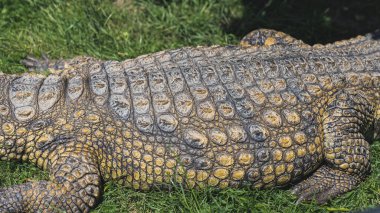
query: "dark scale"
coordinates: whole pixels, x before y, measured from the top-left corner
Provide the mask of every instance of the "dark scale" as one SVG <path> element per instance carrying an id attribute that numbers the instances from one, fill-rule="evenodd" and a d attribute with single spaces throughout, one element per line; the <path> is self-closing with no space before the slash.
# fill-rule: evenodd
<path id="1" fill-rule="evenodd" d="M 186 188 L 197 188 L 209 186 L 220 188 L 247 186 L 265 188 L 295 184 L 293 191 L 301 201 L 314 198 L 322 203 L 352 189 L 364 180 L 370 170 L 369 143 L 379 136 L 380 98 L 380 44 L 369 35 L 331 44 L 310 46 L 283 33 L 270 30 L 256 30 L 244 37 L 239 46 L 189 47 L 146 55 L 120 62 L 98 60 L 86 57 L 80 57 L 62 62 L 51 61 L 47 65 L 54 73 L 47 76 L 31 73 L 20 75 L 7 75 L 0 73 L 0 156 L 2 160 L 20 160 L 32 163 L 51 173 L 48 181 L 30 182 L 5 188 L 0 193 L 0 212 L 52 212 L 60 210 L 68 212 L 87 212 L 99 202 L 104 181 L 114 180 L 118 183 L 137 190 L 148 190 L 156 187 L 169 188 L 172 183 L 180 184 Z M 26 60 L 25 63 L 35 70 L 44 68 L 41 64 Z"/>

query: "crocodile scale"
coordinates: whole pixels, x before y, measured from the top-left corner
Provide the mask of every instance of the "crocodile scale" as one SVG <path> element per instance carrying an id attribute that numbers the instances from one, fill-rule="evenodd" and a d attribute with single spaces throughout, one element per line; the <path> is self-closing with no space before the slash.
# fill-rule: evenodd
<path id="1" fill-rule="evenodd" d="M 146 190 L 157 187 L 167 188 L 176 183 L 188 188 L 201 188 L 210 186 L 219 188 L 238 187 L 268 188 L 295 184 L 293 191 L 300 201 L 314 199 L 322 203 L 354 188 L 368 175 L 370 168 L 370 144 L 380 133 L 380 44 L 374 33 L 331 44 L 310 46 L 283 33 L 271 30 L 260 29 L 248 34 L 238 46 L 189 47 L 150 54 L 123 61 L 103 61 L 88 57 L 79 57 L 69 60 L 44 64 L 52 73 L 46 76 L 34 72 L 20 75 L 0 74 L 0 159 L 29 162 L 50 173 L 49 181 L 35 181 L 3 188 L 0 192 L 0 212 L 87 212 L 95 206 L 101 198 L 103 183 L 112 180 L 137 190 Z"/>

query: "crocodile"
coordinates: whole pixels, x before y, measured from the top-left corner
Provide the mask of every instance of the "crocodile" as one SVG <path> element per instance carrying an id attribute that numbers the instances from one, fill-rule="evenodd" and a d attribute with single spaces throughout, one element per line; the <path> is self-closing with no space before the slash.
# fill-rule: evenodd
<path id="1" fill-rule="evenodd" d="M 292 192 L 298 197 L 298 201 L 309 201 L 314 199 L 320 204 L 353 189 L 367 177 L 370 171 L 370 143 L 380 138 L 380 49 L 379 32 L 324 45 L 309 45 L 284 33 L 266 29 L 259 29 L 250 33 L 242 39 L 240 45 L 187 47 L 153 53 L 122 61 L 105 61 L 90 57 L 79 57 L 63 60 L 39 60 L 28 58 L 22 62 L 33 71 L 22 74 L 0 74 L 0 160 L 27 162 L 49 172 L 49 180 L 33 181 L 0 189 L 0 212 L 88 212 L 100 202 L 104 183 L 111 180 L 130 188 L 143 191 L 157 188 L 170 188 L 175 183 L 189 189 L 212 187 L 223 189 L 229 187 L 267 188 L 292 186 Z M 38 70 L 48 70 L 50 74 L 42 75 Z"/>

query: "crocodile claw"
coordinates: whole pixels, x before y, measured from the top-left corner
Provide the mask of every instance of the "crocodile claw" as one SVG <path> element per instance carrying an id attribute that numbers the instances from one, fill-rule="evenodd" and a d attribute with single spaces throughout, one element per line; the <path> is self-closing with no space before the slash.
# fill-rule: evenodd
<path id="1" fill-rule="evenodd" d="M 36 57 L 32 56 L 27 56 L 25 59 L 21 60 L 21 63 L 31 71 L 43 71 L 48 69 L 49 67 L 49 61 L 46 55 L 44 53 L 42 56 L 42 59 L 37 59 Z"/>
<path id="2" fill-rule="evenodd" d="M 64 67 L 64 62 L 63 64 L 62 60 L 50 60 L 46 54 L 41 54 L 42 58 L 40 59 L 37 58 L 33 56 L 27 56 L 25 59 L 21 60 L 21 63 L 30 71 L 34 71 L 40 72 L 53 69 L 54 70 L 62 70 Z"/>
<path id="3" fill-rule="evenodd" d="M 323 165 L 320 169 L 315 172 L 312 176 L 293 187 L 291 193 L 298 197 L 296 204 L 306 201 L 310 201 L 315 200 L 318 204 L 322 204 L 333 198 L 337 196 L 353 189 L 357 185 L 359 181 L 358 177 L 350 175 L 341 171 L 332 169 Z"/>

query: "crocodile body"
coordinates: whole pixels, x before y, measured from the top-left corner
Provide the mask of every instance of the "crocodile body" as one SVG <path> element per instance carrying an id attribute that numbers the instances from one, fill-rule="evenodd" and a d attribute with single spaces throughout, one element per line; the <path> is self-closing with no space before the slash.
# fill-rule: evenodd
<path id="1" fill-rule="evenodd" d="M 80 57 L 66 61 L 62 67 L 55 66 L 54 73 L 47 76 L 29 73 L 20 76 L 0 74 L 0 156 L 2 160 L 13 160 L 30 162 L 50 173 L 50 181 L 31 182 L 2 189 L 0 193 L 0 212 L 48 212 L 62 210 L 69 212 L 86 212 L 95 206 L 101 196 L 103 183 L 112 180 L 138 190 L 146 190 L 156 187 L 167 187 L 174 183 L 190 188 L 211 186 L 220 188 L 248 186 L 256 188 L 266 188 L 297 183 L 293 191 L 302 200 L 310 200 L 314 195 L 318 202 L 324 202 L 357 186 L 366 176 L 370 169 L 369 144 L 379 132 L 380 102 L 380 43 L 372 34 L 332 44 L 310 46 L 278 32 L 261 30 L 247 36 L 240 46 L 191 47 L 159 52 L 120 62 L 99 60 L 87 57 Z"/>

